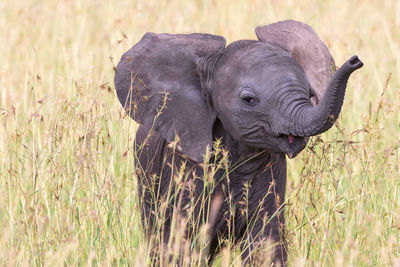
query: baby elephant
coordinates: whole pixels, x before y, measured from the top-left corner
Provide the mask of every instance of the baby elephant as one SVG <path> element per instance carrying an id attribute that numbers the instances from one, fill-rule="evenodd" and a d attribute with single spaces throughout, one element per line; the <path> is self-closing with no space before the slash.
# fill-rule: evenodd
<path id="1" fill-rule="evenodd" d="M 210 265 L 215 256 L 228 240 L 240 244 L 243 263 L 255 264 L 262 247 L 268 243 L 272 263 L 286 265 L 286 256 L 283 209 L 285 196 L 286 172 L 286 155 L 291 159 L 305 148 L 309 138 L 324 132 L 331 128 L 341 111 L 347 82 L 351 73 L 364 65 L 355 55 L 337 69 L 327 48 L 310 26 L 293 20 L 289 20 L 255 28 L 258 40 L 239 40 L 227 45 L 223 37 L 207 34 L 160 34 L 148 33 L 121 58 L 115 73 L 115 87 L 120 102 L 130 116 L 141 125 L 136 134 L 135 156 L 143 226 L 149 238 L 157 235 L 159 249 L 163 250 L 174 235 L 172 226 L 178 217 L 186 221 L 183 239 L 190 244 L 192 256 L 198 246 L 194 244 L 203 226 L 207 226 L 208 240 L 205 259 Z M 152 254 L 156 264 L 172 261 L 156 251 Z M 182 257 L 173 262 L 184 263 Z"/>

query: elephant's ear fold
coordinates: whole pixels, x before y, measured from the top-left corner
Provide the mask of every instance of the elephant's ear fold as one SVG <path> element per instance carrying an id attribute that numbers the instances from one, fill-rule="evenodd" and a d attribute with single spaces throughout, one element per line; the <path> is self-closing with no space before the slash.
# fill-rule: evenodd
<path id="1" fill-rule="evenodd" d="M 139 42 L 123 55 L 116 69 L 114 84 L 118 97 L 122 105 L 130 116 L 139 123 L 155 130 L 169 142 L 179 139 L 178 146 L 181 152 L 196 162 L 202 162 L 207 145 L 212 145 L 212 128 L 215 118 L 213 112 L 207 107 L 206 102 L 202 97 L 202 91 L 195 63 L 197 58 L 220 52 L 225 46 L 225 38 L 207 34 L 179 34 L 181 35 L 147 33 Z"/>
<path id="2" fill-rule="evenodd" d="M 304 70 L 317 97 L 316 102 L 320 101 L 323 95 L 335 70 L 335 63 L 327 47 L 310 26 L 301 22 L 290 20 L 287 20 L 265 26 L 258 26 L 256 29 L 256 34 L 259 40 L 278 44 L 290 52 L 292 56 Z"/>

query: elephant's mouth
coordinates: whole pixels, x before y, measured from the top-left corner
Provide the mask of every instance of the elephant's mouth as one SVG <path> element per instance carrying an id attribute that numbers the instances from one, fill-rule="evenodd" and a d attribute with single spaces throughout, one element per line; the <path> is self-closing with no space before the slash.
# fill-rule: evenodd
<path id="1" fill-rule="evenodd" d="M 287 154 L 290 159 L 296 157 L 306 146 L 308 142 L 309 138 L 309 137 L 298 136 L 294 136 L 290 134 L 289 135 L 281 134 L 278 137 L 282 147 L 282 150 Z"/>

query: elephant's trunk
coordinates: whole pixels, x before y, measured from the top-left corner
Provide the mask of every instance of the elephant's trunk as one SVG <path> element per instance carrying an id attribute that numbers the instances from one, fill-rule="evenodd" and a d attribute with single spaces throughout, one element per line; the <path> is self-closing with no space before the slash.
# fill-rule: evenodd
<path id="1" fill-rule="evenodd" d="M 295 121 L 295 128 L 292 133 L 293 135 L 302 136 L 313 136 L 324 132 L 331 128 L 338 117 L 341 110 L 344 98 L 347 82 L 351 73 L 363 66 L 363 63 L 359 60 L 357 56 L 353 56 L 338 69 L 330 81 L 328 86 L 320 102 L 317 107 L 308 107 L 298 113 L 298 117 Z"/>

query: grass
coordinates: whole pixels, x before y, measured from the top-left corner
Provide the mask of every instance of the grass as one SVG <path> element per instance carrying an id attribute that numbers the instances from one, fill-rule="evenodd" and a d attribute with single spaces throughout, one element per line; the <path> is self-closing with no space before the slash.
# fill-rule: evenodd
<path id="1" fill-rule="evenodd" d="M 0 264 L 8 266 L 101 265 L 139 266 L 148 262 L 149 252 L 140 224 L 132 150 L 136 124 L 124 114 L 115 96 L 113 85 L 113 68 L 121 55 L 149 31 L 177 33 L 206 32 L 224 36 L 229 43 L 238 39 L 255 38 L 254 27 L 289 18 L 300 20 L 310 24 L 327 44 L 338 66 L 353 54 L 358 54 L 366 66 L 351 77 L 342 114 L 336 126 L 326 133 L 311 140 L 310 146 L 295 159 L 289 161 L 286 216 L 289 246 L 289 263 L 293 266 L 400 266 L 400 34 L 400 2 L 395 0 L 377 1 L 350 0 L 320 1 L 213 1 L 209 0 L 183 1 L 95 1 L 38 0 L 0 1 L 0 134 Z M 214 265 L 223 266 L 240 264 L 238 253 L 225 251 Z"/>

